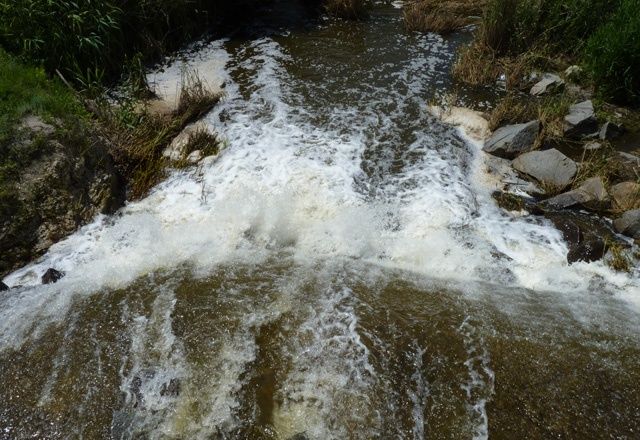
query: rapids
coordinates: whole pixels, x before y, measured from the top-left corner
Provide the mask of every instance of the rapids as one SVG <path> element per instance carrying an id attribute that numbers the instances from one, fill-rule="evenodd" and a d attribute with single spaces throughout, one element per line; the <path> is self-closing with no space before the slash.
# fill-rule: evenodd
<path id="1" fill-rule="evenodd" d="M 356 24 L 326 19 L 297 28 L 207 42 L 185 52 L 183 61 L 225 83 L 226 98 L 204 120 L 225 138 L 226 147 L 217 158 L 189 170 L 176 170 L 145 199 L 129 204 L 113 217 L 101 217 L 51 249 L 45 257 L 5 278 L 7 285 L 20 287 L 0 296 L 0 438 L 298 439 L 637 438 L 640 431 L 640 275 L 615 273 L 600 262 L 568 265 L 562 235 L 543 219 L 501 211 L 490 196 L 498 179 L 489 173 L 479 143 L 431 115 L 426 107 L 453 87 L 449 71 L 462 36 L 411 35 L 403 30 L 400 10 L 388 2 L 377 2 L 368 21 Z M 150 73 L 149 79 L 161 85 L 176 76 L 181 60 Z M 51 266 L 67 274 L 55 285 L 38 285 L 40 275 Z"/>

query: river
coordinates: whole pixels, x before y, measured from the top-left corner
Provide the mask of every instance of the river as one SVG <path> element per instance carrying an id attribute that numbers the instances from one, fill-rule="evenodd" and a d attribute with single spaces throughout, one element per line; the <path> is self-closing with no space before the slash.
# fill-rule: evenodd
<path id="1" fill-rule="evenodd" d="M 601 262 L 566 265 L 567 248 L 560 233 L 543 219 L 501 211 L 491 197 L 496 177 L 488 174 L 481 145 L 430 115 L 426 106 L 454 88 L 448 71 L 465 36 L 444 37 L 405 33 L 399 8 L 380 0 L 366 21 L 355 23 L 324 19 L 282 29 L 269 23 L 272 30 L 204 43 L 186 56 L 194 66 L 204 63 L 225 81 L 226 98 L 204 120 L 224 136 L 226 147 L 215 160 L 188 170 L 176 170 L 145 199 L 130 203 L 115 216 L 101 217 L 51 249 L 44 258 L 5 278 L 7 285 L 23 285 L 0 297 L 0 438 L 171 439 L 633 439 L 640 435 L 640 277 L 611 271 Z M 56 285 L 38 285 L 39 276 L 50 266 L 67 273 Z M 160 79 L 171 68 L 151 74 Z"/>

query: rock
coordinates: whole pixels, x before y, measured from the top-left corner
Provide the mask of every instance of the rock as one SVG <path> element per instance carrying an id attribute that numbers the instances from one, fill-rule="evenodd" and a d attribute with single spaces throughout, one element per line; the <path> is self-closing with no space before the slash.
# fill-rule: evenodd
<path id="1" fill-rule="evenodd" d="M 597 217 L 575 211 L 565 211 L 559 212 L 546 212 L 545 215 L 562 234 L 568 248 L 567 260 L 569 264 L 579 261 L 591 262 L 599 260 L 603 258 L 608 248 L 608 243 L 614 243 L 620 241 L 607 223 L 603 220 Z"/>
<path id="2" fill-rule="evenodd" d="M 607 208 L 610 204 L 610 199 L 601 178 L 596 177 L 586 180 L 579 188 L 548 199 L 541 203 L 544 208 L 551 209 L 564 209 L 578 206 L 593 210 L 602 210 Z"/>
<path id="3" fill-rule="evenodd" d="M 569 248 L 569 251 L 567 255 L 567 260 L 569 264 L 572 264 L 579 261 L 590 262 L 601 260 L 605 255 L 608 249 L 606 242 L 601 238 L 594 235 L 590 234 L 579 243 Z"/>
<path id="4" fill-rule="evenodd" d="M 502 127 L 495 131 L 491 138 L 486 141 L 483 151 L 496 156 L 510 159 L 515 157 L 520 154 L 530 151 L 533 147 L 540 129 L 540 124 L 537 120 L 523 124 L 519 124 Z"/>
<path id="5" fill-rule="evenodd" d="M 187 156 L 187 161 L 191 164 L 196 164 L 203 158 L 203 154 L 201 150 L 196 150 L 192 152 Z"/>
<path id="6" fill-rule="evenodd" d="M 583 147 L 584 150 L 592 151 L 601 149 L 603 145 L 601 142 L 593 141 L 589 141 L 591 142 L 587 142 Z"/>
<path id="7" fill-rule="evenodd" d="M 530 94 L 535 96 L 539 96 L 557 91 L 564 86 L 564 82 L 558 75 L 548 73 L 543 75 L 542 80 L 535 84 L 530 90 Z"/>
<path id="8" fill-rule="evenodd" d="M 201 120 L 185 127 L 180 134 L 174 138 L 169 146 L 164 150 L 163 155 L 171 160 L 176 161 L 182 160 L 184 158 L 185 150 L 192 136 L 201 131 L 211 132 L 209 126 L 205 121 Z"/>
<path id="9" fill-rule="evenodd" d="M 578 79 L 581 75 L 583 71 L 582 68 L 576 65 L 572 65 L 566 69 L 564 73 L 566 78 L 571 79 L 569 80 L 574 80 Z"/>
<path id="10" fill-rule="evenodd" d="M 170 380 L 168 384 L 166 383 L 163 384 L 160 393 L 161 396 L 165 396 L 176 397 L 180 395 L 181 389 L 181 381 L 176 378 Z"/>
<path id="11" fill-rule="evenodd" d="M 564 136 L 571 138 L 581 138 L 598 132 L 598 125 L 591 99 L 571 106 L 568 115 L 565 116 L 564 121 Z"/>
<path id="12" fill-rule="evenodd" d="M 616 185 L 612 186 L 610 192 L 614 202 L 614 206 L 618 209 L 624 211 L 636 209 L 640 209 L 640 184 L 630 181 L 628 182 L 623 182 Z"/>
<path id="13" fill-rule="evenodd" d="M 640 209 L 635 209 L 626 212 L 619 218 L 614 221 L 614 226 L 616 230 L 620 233 L 635 239 L 640 239 Z"/>
<path id="14" fill-rule="evenodd" d="M 50 284 L 55 283 L 59 280 L 64 276 L 64 273 L 52 268 L 49 268 L 42 277 L 41 280 L 42 280 L 42 284 Z"/>
<path id="15" fill-rule="evenodd" d="M 513 161 L 513 167 L 518 171 L 528 175 L 545 184 L 561 189 L 569 185 L 576 174 L 577 170 L 576 163 L 556 149 L 552 149 L 541 151 L 534 151 L 521 155 Z"/>
<path id="16" fill-rule="evenodd" d="M 601 128 L 599 134 L 599 138 L 602 140 L 612 140 L 621 136 L 624 132 L 624 128 L 621 126 L 609 121 L 607 121 Z"/>
<path id="17" fill-rule="evenodd" d="M 23 128 L 30 126 L 29 130 L 17 130 L 14 141 L 6 147 L 20 159 L 20 166 L 0 182 L 0 192 L 5 194 L 0 201 L 0 277 L 41 256 L 51 245 L 64 238 L 100 214 L 114 213 L 125 201 L 126 187 L 109 152 L 109 145 L 88 122 L 70 117 L 56 122 L 56 130 L 36 118 L 29 118 L 22 122 Z M 3 157 L 0 163 L 11 162 Z M 31 151 L 27 156 L 22 153 Z"/>
<path id="18" fill-rule="evenodd" d="M 0 293 L 1 291 L 5 291 L 9 290 L 9 286 L 7 286 L 4 282 L 0 281 Z"/>
<path id="19" fill-rule="evenodd" d="M 307 437 L 306 432 L 300 432 L 302 433 L 298 433 L 288 439 L 289 440 L 309 440 L 308 435 Z"/>

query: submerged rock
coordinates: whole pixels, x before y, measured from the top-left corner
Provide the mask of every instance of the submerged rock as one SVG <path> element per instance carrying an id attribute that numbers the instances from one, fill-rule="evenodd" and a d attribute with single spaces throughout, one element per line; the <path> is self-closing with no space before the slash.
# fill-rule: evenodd
<path id="1" fill-rule="evenodd" d="M 507 126 L 499 128 L 486 142 L 483 151 L 496 156 L 511 159 L 523 153 L 530 151 L 533 147 L 540 130 L 540 122 L 536 120 L 526 123 Z"/>
<path id="2" fill-rule="evenodd" d="M 640 184 L 635 182 L 630 181 L 628 182 L 623 182 L 616 185 L 612 186 L 610 191 L 616 208 L 622 211 L 625 211 L 640 208 Z"/>
<path id="3" fill-rule="evenodd" d="M 42 284 L 50 284 L 55 283 L 59 280 L 64 277 L 64 273 L 52 268 L 49 268 L 43 275 L 41 278 Z"/>
<path id="4" fill-rule="evenodd" d="M 608 121 L 602 126 L 599 132 L 599 138 L 602 140 L 611 140 L 619 137 L 625 132 L 623 127 L 612 122 Z"/>
<path id="5" fill-rule="evenodd" d="M 175 378 L 170 380 L 168 384 L 166 383 L 163 384 L 160 393 L 161 396 L 165 396 L 176 397 L 180 395 L 181 389 L 181 383 L 180 379 Z"/>
<path id="6" fill-rule="evenodd" d="M 635 209 L 626 212 L 619 218 L 614 221 L 614 226 L 616 230 L 620 233 L 635 239 L 640 239 L 640 209 Z"/>
<path id="7" fill-rule="evenodd" d="M 586 181 L 578 188 L 548 199 L 541 203 L 544 208 L 551 209 L 564 209 L 578 206 L 593 210 L 599 210 L 606 209 L 610 204 L 610 198 L 603 183 L 602 179 L 597 176 Z"/>
<path id="8" fill-rule="evenodd" d="M 556 149 L 551 149 L 542 151 L 534 151 L 521 155 L 513 161 L 513 167 L 518 171 L 528 175 L 545 184 L 561 189 L 567 187 L 571 182 L 577 172 L 577 166 L 575 162 Z"/>
<path id="9" fill-rule="evenodd" d="M 564 119 L 564 136 L 571 138 L 581 138 L 598 132 L 598 125 L 592 101 L 588 100 L 571 106 L 568 113 Z"/>
<path id="10" fill-rule="evenodd" d="M 539 96 L 557 91 L 564 86 L 564 81 L 557 75 L 549 73 L 543 75 L 542 79 L 531 88 L 530 94 L 534 96 Z"/>
<path id="11" fill-rule="evenodd" d="M 608 249 L 608 243 L 614 243 L 620 241 L 607 223 L 600 218 L 574 211 L 565 211 L 561 212 L 548 212 L 544 214 L 562 234 L 568 248 L 567 261 L 570 264 L 580 261 L 590 262 L 600 260 L 605 256 Z"/>

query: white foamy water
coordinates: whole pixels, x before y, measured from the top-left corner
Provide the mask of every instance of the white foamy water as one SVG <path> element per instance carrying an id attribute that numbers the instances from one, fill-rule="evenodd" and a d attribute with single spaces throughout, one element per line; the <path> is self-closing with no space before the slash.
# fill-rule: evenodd
<path id="1" fill-rule="evenodd" d="M 260 361 L 259 329 L 289 314 L 301 314 L 286 330 L 295 335 L 282 349 L 283 366 L 274 389 L 273 428 L 277 439 L 303 433 L 310 438 L 363 438 L 401 430 L 389 429 L 387 415 L 405 413 L 413 417 L 406 438 L 428 438 L 425 415 L 431 402 L 431 385 L 424 374 L 430 341 L 413 340 L 406 353 L 412 368 L 407 393 L 407 409 L 374 393 L 392 391 L 393 382 L 382 380 L 370 353 L 369 345 L 394 350 L 386 341 L 363 340 L 352 288 L 345 283 L 317 283 L 315 295 L 305 304 L 303 281 L 324 267 L 367 267 L 378 276 L 405 271 L 420 279 L 476 296 L 515 291 L 520 295 L 553 294 L 557 301 L 569 304 L 578 296 L 584 305 L 603 292 L 636 306 L 640 301 L 639 275 L 614 273 L 601 262 L 568 265 L 562 236 L 549 223 L 501 211 L 490 197 L 496 180 L 488 175 L 479 142 L 432 116 L 427 108 L 428 87 L 441 86 L 453 54 L 450 43 L 434 35 L 420 37 L 405 59 L 387 63 L 374 62 L 381 54 L 364 51 L 353 60 L 355 74 L 321 59 L 315 64 L 297 58 L 279 38 L 263 38 L 234 45 L 216 41 L 186 60 L 212 82 L 225 83 L 226 99 L 204 119 L 227 141 L 219 156 L 189 170 L 175 170 L 143 200 L 129 203 L 116 216 L 100 218 L 53 247 L 42 259 L 6 277 L 9 286 L 24 285 L 2 299 L 0 311 L 0 349 L 17 348 L 27 339 L 35 339 L 48 324 L 62 322 L 75 300 L 127 287 L 145 275 L 185 268 L 203 279 L 223 266 L 256 267 L 276 259 L 296 267 L 300 276 L 277 285 L 275 302 L 261 309 L 235 305 L 234 286 L 215 293 L 230 297 L 215 321 L 209 341 L 199 341 L 197 357 L 174 332 L 177 296 L 170 285 L 158 289 L 149 313 L 124 317 L 131 322 L 129 355 L 121 361 L 120 380 L 128 413 L 121 413 L 126 432 L 153 433 L 150 438 L 202 438 L 241 429 L 254 420 L 243 420 L 243 391 L 253 364 Z M 474 439 L 488 438 L 487 406 L 494 391 L 490 356 L 471 322 L 464 320 L 457 328 L 464 342 L 466 380 L 462 384 Z M 171 90 L 181 69 L 172 64 L 150 75 L 161 86 Z M 40 276 L 49 266 L 65 272 L 65 277 L 55 285 L 38 286 Z M 42 401 L 47 401 L 65 355 L 63 350 L 55 356 L 54 369 L 42 392 Z M 166 391 L 172 380 L 181 386 L 179 394 Z M 408 46 L 399 36 L 398 47 Z M 251 294 L 261 294 L 260 285 Z"/>

